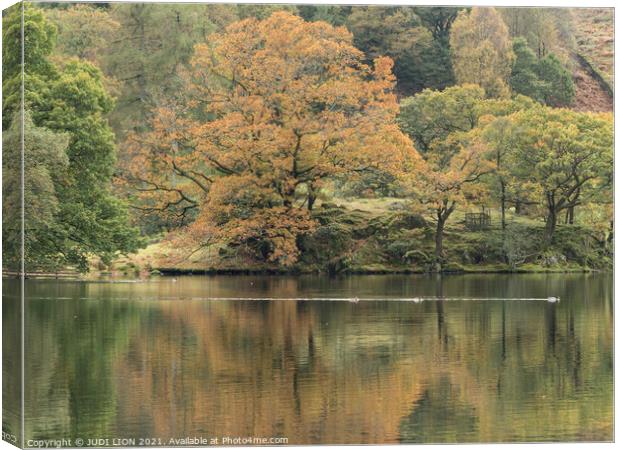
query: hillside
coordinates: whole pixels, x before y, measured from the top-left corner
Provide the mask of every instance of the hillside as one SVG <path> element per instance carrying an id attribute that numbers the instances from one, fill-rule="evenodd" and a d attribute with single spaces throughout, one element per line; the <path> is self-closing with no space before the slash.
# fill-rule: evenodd
<path id="1" fill-rule="evenodd" d="M 572 10 L 575 41 L 575 65 L 574 78 L 576 86 L 576 92 L 575 109 L 582 111 L 613 111 L 613 96 L 609 94 L 613 87 L 613 61 L 614 39 L 613 9 L 607 8 L 576 8 Z"/>

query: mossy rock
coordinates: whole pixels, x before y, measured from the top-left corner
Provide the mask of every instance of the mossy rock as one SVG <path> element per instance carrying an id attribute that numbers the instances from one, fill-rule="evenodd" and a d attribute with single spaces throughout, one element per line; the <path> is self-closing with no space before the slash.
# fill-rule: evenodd
<path id="1" fill-rule="evenodd" d="M 390 229 L 400 230 L 402 229 L 409 230 L 421 228 L 424 228 L 428 226 L 427 222 L 422 216 L 418 214 L 408 213 L 404 212 L 391 216 L 387 225 Z"/>
<path id="2" fill-rule="evenodd" d="M 309 235 L 303 236 L 298 239 L 298 246 L 302 253 L 301 260 L 307 264 L 317 264 L 322 265 L 346 252 L 352 244 L 352 232 L 349 226 L 338 223 L 330 223 L 330 224 L 319 226 L 315 232 Z"/>

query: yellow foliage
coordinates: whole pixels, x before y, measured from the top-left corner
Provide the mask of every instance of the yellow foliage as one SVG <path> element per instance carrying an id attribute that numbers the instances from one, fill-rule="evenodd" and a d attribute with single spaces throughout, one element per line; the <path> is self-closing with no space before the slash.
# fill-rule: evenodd
<path id="1" fill-rule="evenodd" d="M 511 72 L 514 56 L 508 30 L 500 15 L 494 8 L 484 7 L 473 7 L 471 12 L 461 11 L 453 24 L 450 39 L 450 44 L 453 55 L 453 65 L 456 78 L 459 84 L 470 83 L 478 84 L 485 90 L 487 97 L 496 98 L 508 97 L 509 93 L 508 80 Z"/>

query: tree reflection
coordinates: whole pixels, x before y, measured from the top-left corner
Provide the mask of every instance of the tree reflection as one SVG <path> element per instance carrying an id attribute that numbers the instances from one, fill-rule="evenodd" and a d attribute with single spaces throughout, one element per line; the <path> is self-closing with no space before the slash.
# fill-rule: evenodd
<path id="1" fill-rule="evenodd" d="M 233 289 L 232 280 L 201 288 L 192 284 L 131 286 L 57 285 L 53 299 L 33 299 L 28 302 L 28 353 L 27 434 L 34 438 L 87 435 L 132 437 L 150 435 L 165 439 L 189 435 L 212 436 L 287 436 L 290 443 L 364 443 L 565 440 L 610 440 L 612 435 L 612 312 L 608 277 L 558 277 L 556 279 L 530 277 L 526 283 L 495 278 L 495 291 L 491 279 L 456 277 L 441 280 L 410 279 L 414 286 L 400 280 L 398 289 L 449 296 L 459 291 L 469 296 L 483 296 L 501 289 L 506 297 L 547 295 L 550 289 L 563 300 L 558 304 L 535 302 L 405 302 L 219 301 L 192 300 L 202 288 L 220 296 Z M 310 287 L 303 281 L 267 279 L 253 283 L 260 295 L 276 297 L 305 295 Z M 397 293 L 391 285 L 377 279 L 375 288 L 363 279 L 332 281 L 330 292 L 342 296 L 354 291 Z M 32 284 L 32 297 L 43 297 L 49 286 Z"/>

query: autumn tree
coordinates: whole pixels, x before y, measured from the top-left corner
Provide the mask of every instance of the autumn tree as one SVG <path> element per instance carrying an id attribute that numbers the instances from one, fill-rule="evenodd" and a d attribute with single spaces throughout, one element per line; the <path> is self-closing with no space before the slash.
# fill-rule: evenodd
<path id="1" fill-rule="evenodd" d="M 514 150 L 511 155 L 511 164 L 515 173 L 529 184 L 531 191 L 535 193 L 541 206 L 546 212 L 546 238 L 548 243 L 552 241 L 561 212 L 593 201 L 601 191 L 608 189 L 612 180 L 613 142 L 613 121 L 609 114 L 580 113 L 565 109 L 556 109 L 545 107 L 538 107 L 516 113 L 514 117 L 514 124 L 516 136 L 513 140 Z"/>
<path id="2" fill-rule="evenodd" d="M 292 264 L 297 257 L 296 237 L 315 226 L 309 212 L 313 207 L 318 192 L 327 178 L 344 173 L 354 175 L 374 167 L 388 168 L 397 164 L 412 147 L 410 142 L 394 122 L 398 107 L 393 90 L 392 60 L 379 57 L 372 67 L 364 63 L 364 55 L 352 45 L 352 35 L 343 28 L 335 28 L 324 22 L 309 23 L 286 12 L 277 12 L 262 21 L 251 18 L 230 25 L 224 33 L 211 35 L 206 44 L 197 45 L 185 80 L 186 98 L 180 106 L 158 109 L 152 133 L 137 138 L 127 179 L 151 199 L 155 195 L 159 202 L 156 207 L 164 210 L 173 205 L 196 210 L 196 218 L 185 234 L 199 245 L 211 237 L 237 245 L 249 246 L 255 255 L 280 264 Z"/>
<path id="3" fill-rule="evenodd" d="M 453 65 L 456 79 L 459 84 L 468 83 L 480 84 L 488 97 L 504 97 L 509 94 L 508 81 L 511 71 L 514 56 L 512 50 L 508 30 L 500 15 L 495 8 L 485 7 L 473 7 L 471 12 L 461 11 L 452 26 L 450 38 L 450 45 L 453 57 Z"/>

